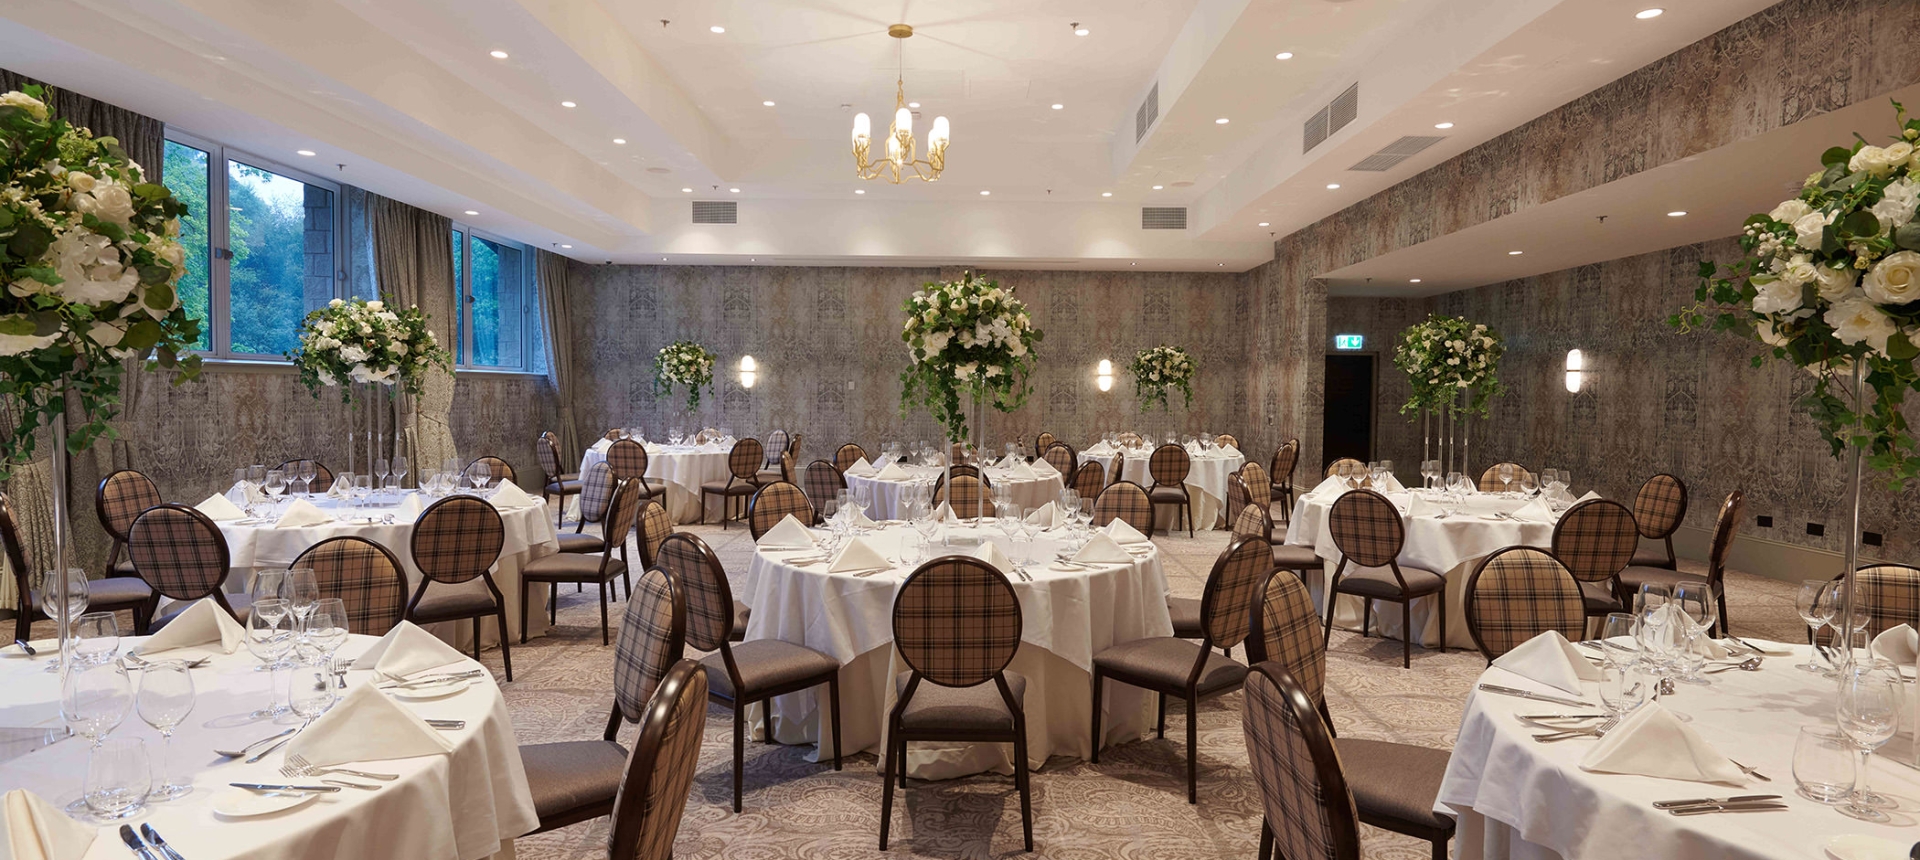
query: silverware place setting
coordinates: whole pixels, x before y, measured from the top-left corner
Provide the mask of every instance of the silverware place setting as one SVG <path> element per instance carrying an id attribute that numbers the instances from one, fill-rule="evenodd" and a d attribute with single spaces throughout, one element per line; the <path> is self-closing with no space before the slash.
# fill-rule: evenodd
<path id="1" fill-rule="evenodd" d="M 1734 663 L 1719 664 L 1702 670 L 1702 674 L 1714 674 L 1733 670 L 1750 671 L 1758 671 L 1762 666 L 1763 658 L 1757 655 Z"/>
<path id="2" fill-rule="evenodd" d="M 1620 720 L 1619 716 L 1612 716 L 1592 727 L 1565 729 L 1555 732 L 1532 735 L 1533 740 L 1542 743 L 1551 743 L 1578 738 L 1602 738 L 1619 724 Z"/>
<path id="3" fill-rule="evenodd" d="M 270 784 L 233 782 L 228 784 L 234 787 L 265 794 L 307 793 L 337 793 L 341 791 L 341 787 L 324 785 L 280 784 Z"/>
<path id="4" fill-rule="evenodd" d="M 228 750 L 214 749 L 216 754 L 229 758 L 240 758 L 248 755 L 257 748 L 265 744 L 288 737 L 298 730 L 294 728 L 289 728 L 270 736 L 258 740 L 244 746 L 237 750 Z"/>
<path id="5" fill-rule="evenodd" d="M 393 781 L 399 778 L 398 774 L 362 771 L 339 767 L 317 767 L 300 754 L 290 754 L 280 769 L 282 775 L 291 778 L 300 778 L 338 774 L 382 781 Z"/>
<path id="6" fill-rule="evenodd" d="M 376 685 L 382 689 L 405 689 L 414 687 L 435 685 L 460 680 L 475 679 L 487 674 L 483 668 L 463 671 L 437 673 L 396 681 L 382 682 Z"/>
<path id="7" fill-rule="evenodd" d="M 1519 689 L 1496 685 L 1482 683 L 1477 686 L 1480 691 L 1501 695 L 1521 698 L 1580 708 L 1595 708 L 1600 706 L 1593 703 L 1571 698 L 1547 695 Z"/>

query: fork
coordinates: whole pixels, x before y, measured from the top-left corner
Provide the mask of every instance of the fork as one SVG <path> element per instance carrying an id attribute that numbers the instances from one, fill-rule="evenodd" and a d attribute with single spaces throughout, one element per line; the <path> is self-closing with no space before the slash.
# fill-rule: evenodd
<path id="1" fill-rule="evenodd" d="M 1754 768 L 1730 759 L 1728 760 L 1746 774 L 1764 782 L 1771 782 L 1771 779 Z"/>
<path id="2" fill-rule="evenodd" d="M 1607 720 L 1590 729 L 1575 729 L 1552 733 L 1533 735 L 1533 739 L 1538 742 L 1548 743 L 1566 740 L 1578 737 L 1586 737 L 1601 738 L 1618 725 L 1621 719 L 1617 716 L 1610 716 Z"/>
<path id="3" fill-rule="evenodd" d="M 391 781 L 399 778 L 399 774 L 368 772 L 336 767 L 315 767 L 302 754 L 293 753 L 286 756 L 285 763 L 279 770 L 285 777 L 308 777 L 329 774 L 341 774 L 384 781 Z"/>

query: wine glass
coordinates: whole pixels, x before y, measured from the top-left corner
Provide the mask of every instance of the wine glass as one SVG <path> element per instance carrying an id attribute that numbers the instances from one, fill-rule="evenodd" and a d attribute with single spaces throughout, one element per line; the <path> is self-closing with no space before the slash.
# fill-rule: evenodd
<path id="1" fill-rule="evenodd" d="M 402 455 L 397 455 L 392 458 L 391 469 L 394 487 L 398 489 L 404 487 L 404 479 L 410 470 L 407 458 Z"/>
<path id="2" fill-rule="evenodd" d="M 352 490 L 353 502 L 356 508 L 364 511 L 373 492 L 373 478 L 370 474 L 363 473 L 354 475 Z"/>
<path id="3" fill-rule="evenodd" d="M 76 641 L 74 651 L 76 664 L 81 666 L 102 664 L 112 661 L 117 654 L 120 636 L 115 614 L 111 612 L 96 612 L 80 616 L 74 625 L 73 634 Z"/>
<path id="4" fill-rule="evenodd" d="M 346 641 L 349 633 L 350 621 L 344 600 L 340 598 L 322 598 L 316 602 L 302 623 L 302 636 L 307 644 L 330 658 Z"/>
<path id="5" fill-rule="evenodd" d="M 298 477 L 301 482 L 303 495 L 310 497 L 313 495 L 313 482 L 318 476 L 317 466 L 312 460 L 301 460 L 298 465 Z"/>
<path id="6" fill-rule="evenodd" d="M 247 467 L 247 476 L 246 480 L 250 489 L 249 498 L 257 495 L 263 489 L 268 469 L 264 465 L 255 464 Z"/>
<path id="7" fill-rule="evenodd" d="M 1818 631 L 1832 620 L 1836 609 L 1833 599 L 1834 592 L 1831 579 L 1803 580 L 1796 596 L 1796 609 L 1803 621 L 1809 625 L 1811 647 L 1808 662 L 1804 664 L 1796 664 L 1796 668 L 1806 671 L 1820 673 L 1828 668 L 1819 664 L 1823 656 L 1818 641 Z"/>
<path id="8" fill-rule="evenodd" d="M 287 489 L 286 471 L 279 469 L 271 469 L 266 472 L 264 487 L 270 499 L 270 511 L 277 509 L 279 498 Z"/>
<path id="9" fill-rule="evenodd" d="M 470 466 L 466 476 L 476 490 L 486 487 L 491 476 L 489 464 L 483 462 L 476 462 Z"/>
<path id="10" fill-rule="evenodd" d="M 321 596 L 315 571 L 311 568 L 293 568 L 286 571 L 283 589 L 291 610 L 297 620 L 304 621 L 313 611 Z"/>
<path id="11" fill-rule="evenodd" d="M 254 572 L 249 583 L 248 591 L 251 605 L 255 608 L 251 611 L 260 612 L 262 603 L 286 596 L 283 592 L 286 572 L 284 569 L 262 569 Z"/>
<path id="12" fill-rule="evenodd" d="M 1836 711 L 1838 728 L 1855 745 L 1858 755 L 1857 775 L 1850 802 L 1838 808 L 1844 814 L 1860 820 L 1883 823 L 1891 819 L 1881 810 L 1898 805 L 1868 788 L 1869 761 L 1873 751 L 1888 741 L 1896 732 L 1904 699 L 1898 674 L 1891 663 L 1871 659 L 1846 667 L 1841 676 Z"/>
<path id="13" fill-rule="evenodd" d="M 76 817 L 89 811 L 96 820 L 107 821 L 126 819 L 143 811 L 145 801 L 151 794 L 151 769 L 145 743 L 142 739 L 122 738 L 91 747 L 83 788 L 82 798 L 67 808 L 68 815 Z"/>
<path id="14" fill-rule="evenodd" d="M 68 596 L 63 608 L 59 603 L 58 594 L 62 578 L 56 571 L 47 571 L 40 579 L 39 605 L 49 617 L 58 618 L 64 609 L 64 616 L 68 621 L 68 635 L 73 636 L 72 623 L 84 614 L 89 604 L 89 581 L 84 570 L 80 568 L 68 568 L 65 578 Z M 51 673 L 60 671 L 60 661 L 57 656 L 50 663 L 45 671 Z"/>
<path id="15" fill-rule="evenodd" d="M 88 739 L 95 747 L 121 723 L 132 704 L 132 692 L 127 671 L 118 661 L 92 665 L 75 665 L 66 675 L 61 684 L 61 706 L 63 719 L 74 732 Z"/>
<path id="16" fill-rule="evenodd" d="M 170 800 L 189 793 L 192 789 L 191 782 L 174 782 L 171 768 L 171 746 L 175 730 L 193 710 L 195 703 L 195 688 L 188 665 L 182 660 L 149 661 L 143 668 L 136 697 L 136 709 L 142 720 L 162 733 L 164 739 L 158 769 L 162 783 L 148 796 L 155 800 Z"/>
<path id="17" fill-rule="evenodd" d="M 373 473 L 379 480 L 374 486 L 375 490 L 385 489 L 387 476 L 391 474 L 390 461 L 384 457 L 377 457 L 373 464 Z"/>
<path id="18" fill-rule="evenodd" d="M 1677 627 L 1674 639 L 1680 646 L 1678 653 L 1684 670 L 1679 680 L 1690 684 L 1705 685 L 1710 683 L 1699 674 L 1705 663 L 1705 653 L 1700 641 L 1714 625 L 1717 615 L 1713 595 L 1709 584 L 1701 581 L 1680 581 L 1674 585 L 1672 592 L 1670 617 Z"/>
<path id="19" fill-rule="evenodd" d="M 249 651 L 261 664 L 261 670 L 271 672 L 271 699 L 269 707 L 252 713 L 257 717 L 276 716 L 288 710 L 281 698 L 286 687 L 281 681 L 282 663 L 295 645 L 288 621 L 290 610 L 285 599 L 275 598 L 267 602 L 276 605 L 271 612 L 263 612 L 260 604 L 254 605 L 247 621 L 245 643 Z"/>
<path id="20" fill-rule="evenodd" d="M 1510 492 L 1515 476 L 1515 471 L 1514 464 L 1507 462 L 1503 462 L 1497 465 L 1497 475 L 1503 486 L 1503 492 Z"/>
<path id="21" fill-rule="evenodd" d="M 1520 491 L 1523 496 L 1532 496 L 1535 492 L 1537 488 L 1536 483 L 1536 478 L 1531 472 L 1521 469 L 1518 479 L 1520 487 Z"/>

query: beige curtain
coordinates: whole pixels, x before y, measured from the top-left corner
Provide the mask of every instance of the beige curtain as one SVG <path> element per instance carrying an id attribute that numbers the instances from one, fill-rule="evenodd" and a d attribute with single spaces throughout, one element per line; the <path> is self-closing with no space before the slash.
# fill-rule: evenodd
<path id="1" fill-rule="evenodd" d="M 375 269 L 380 291 L 386 299 L 402 306 L 416 305 L 429 315 L 429 325 L 442 347 L 454 348 L 454 317 L 456 305 L 450 219 L 383 197 L 373 196 L 370 203 Z M 447 459 L 457 454 L 449 424 L 454 394 L 454 376 L 449 372 L 437 369 L 431 371 L 419 396 L 401 396 L 397 426 L 405 442 L 405 452 L 419 470 L 439 467 Z"/>
<path id="2" fill-rule="evenodd" d="M 571 399 L 573 388 L 573 321 L 571 312 L 568 258 L 540 249 L 536 254 L 537 272 L 546 338 L 549 349 L 549 378 L 555 388 L 559 411 L 558 435 L 562 467 L 577 460 L 582 454 Z"/>

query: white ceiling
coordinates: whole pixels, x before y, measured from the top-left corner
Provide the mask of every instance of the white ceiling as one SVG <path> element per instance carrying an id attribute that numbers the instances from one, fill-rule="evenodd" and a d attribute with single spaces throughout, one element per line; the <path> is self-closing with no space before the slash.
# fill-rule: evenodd
<path id="1" fill-rule="evenodd" d="M 658 0 L 11 0 L 0 6 L 0 64 L 142 111 L 205 137 L 431 209 L 584 259 L 628 262 L 922 264 L 1240 271 L 1271 259 L 1273 235 L 1298 229 L 1764 7 L 1769 0 L 1693 0 L 1650 22 L 1631 15 L 1655 0 L 958 0 Z M 889 122 L 897 74 L 920 107 L 922 132 L 938 114 L 954 124 L 948 171 L 939 183 L 895 186 L 853 178 L 847 135 L 855 111 Z M 1360 119 L 1312 152 L 1300 155 L 1300 123 L 1353 81 L 1361 82 Z M 1449 139 L 1386 174 L 1355 174 L 1345 168 L 1389 140 L 1421 132 Z M 687 216 L 689 199 L 738 200 L 740 225 L 696 228 Z M 1189 205 L 1188 231 L 1141 231 L 1140 205 Z M 1133 111 L 1157 81 L 1161 119 L 1136 143 Z M 886 36 L 887 25 L 905 21 L 917 34 L 903 42 Z M 1431 130 L 1438 117 L 1459 123 L 1448 133 Z"/>

